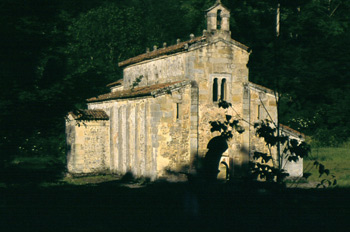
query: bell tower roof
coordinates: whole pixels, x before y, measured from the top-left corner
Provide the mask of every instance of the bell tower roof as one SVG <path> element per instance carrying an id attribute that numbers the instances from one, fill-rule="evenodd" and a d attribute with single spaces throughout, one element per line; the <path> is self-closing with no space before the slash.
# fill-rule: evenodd
<path id="1" fill-rule="evenodd" d="M 229 22 L 230 16 L 230 12 L 227 8 L 223 6 L 220 0 L 217 0 L 215 4 L 207 10 L 206 19 L 207 17 L 207 31 L 212 34 L 216 34 L 218 32 L 230 32 L 230 27 Z"/>
<path id="2" fill-rule="evenodd" d="M 213 6 L 206 10 L 207 12 L 210 11 L 216 7 L 220 5 L 221 5 L 221 7 L 225 9 L 229 12 L 230 12 L 229 9 L 226 8 L 221 2 L 221 0 L 217 0 Z"/>

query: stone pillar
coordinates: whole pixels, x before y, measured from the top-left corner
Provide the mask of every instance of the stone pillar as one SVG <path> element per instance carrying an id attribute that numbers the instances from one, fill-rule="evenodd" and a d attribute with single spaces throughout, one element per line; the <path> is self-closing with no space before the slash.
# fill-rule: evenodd
<path id="1" fill-rule="evenodd" d="M 67 155 L 67 168 L 68 172 L 72 173 L 74 171 L 75 167 L 75 147 L 76 133 L 74 124 L 75 122 L 72 118 L 66 120 L 66 137 Z"/>
<path id="2" fill-rule="evenodd" d="M 115 161 L 114 163 L 115 153 L 115 144 L 116 144 L 114 140 L 115 139 L 116 131 L 115 133 L 116 125 L 116 120 L 115 122 L 116 114 L 116 106 L 113 105 L 110 109 L 110 139 L 109 143 L 110 147 L 110 165 L 109 169 L 113 171 L 115 169 L 114 167 Z"/>
<path id="3" fill-rule="evenodd" d="M 111 140 L 110 138 L 111 144 L 111 168 L 113 172 L 114 172 L 118 171 L 118 167 L 119 157 L 118 155 L 119 151 L 118 145 L 119 147 L 119 126 L 120 128 L 118 121 L 119 123 L 119 117 L 118 104 L 116 103 L 114 103 L 112 108 L 113 114 L 111 113 L 110 119 L 111 127 Z"/>
<path id="4" fill-rule="evenodd" d="M 245 122 L 241 122 L 243 127 L 244 127 L 245 131 L 243 134 L 243 147 L 244 145 L 245 149 L 250 150 L 250 124 L 249 126 L 250 120 L 250 93 L 249 88 L 248 86 L 244 86 L 243 93 L 243 107 L 242 111 L 243 113 L 242 115 Z"/>
<path id="5" fill-rule="evenodd" d="M 150 165 L 151 163 L 150 170 L 150 175 L 153 180 L 157 177 L 157 159 L 159 148 L 159 135 L 158 137 L 159 129 L 159 123 L 161 116 L 162 118 L 162 113 L 160 109 L 160 105 L 157 102 L 153 101 L 150 104 L 151 113 L 150 111 L 151 118 L 150 122 L 151 142 L 151 150 Z"/>
<path id="6" fill-rule="evenodd" d="M 242 115 L 245 122 L 241 122 L 245 130 L 242 135 L 243 137 L 243 141 L 242 147 L 240 152 L 242 165 L 242 171 L 243 171 L 241 175 L 245 176 L 248 175 L 249 170 L 250 152 L 250 123 L 250 94 L 249 87 L 244 85 L 243 90 L 243 105 L 242 103 L 243 108 L 242 110 L 243 114 Z"/>
<path id="7" fill-rule="evenodd" d="M 208 32 L 215 31 L 217 28 L 217 14 L 213 13 L 208 13 L 207 16 L 207 28 Z"/>
<path id="8" fill-rule="evenodd" d="M 152 149 L 150 128 L 151 126 L 151 121 L 149 105 L 149 101 L 147 100 L 145 103 L 145 117 L 144 115 L 145 121 L 145 125 L 144 123 L 145 131 L 145 174 L 146 176 L 150 176 L 151 175 L 152 161 Z"/>
<path id="9" fill-rule="evenodd" d="M 140 144 L 139 148 L 140 156 L 140 174 L 141 176 L 145 176 L 146 174 L 147 148 L 147 139 L 146 116 L 145 103 L 143 100 L 140 104 L 140 106 L 139 119 L 138 119 L 140 127 Z"/>
<path id="10" fill-rule="evenodd" d="M 135 121 L 134 133 L 135 137 L 134 138 L 134 145 L 135 149 L 134 154 L 134 161 L 133 165 L 134 169 L 134 173 L 136 176 L 140 176 L 140 167 L 141 169 L 140 162 L 140 134 L 139 115 L 139 110 L 140 104 L 138 103 L 137 102 L 135 106 L 134 123 Z"/>
<path id="11" fill-rule="evenodd" d="M 191 100 L 190 115 L 191 113 L 190 122 L 190 158 L 191 164 L 197 156 L 198 154 L 198 147 L 199 125 L 198 118 L 199 110 L 198 106 L 199 98 L 199 92 L 198 85 L 195 81 L 191 81 Z"/>
<path id="12" fill-rule="evenodd" d="M 118 166 L 119 172 L 123 173 L 125 171 L 123 165 L 124 167 L 123 163 L 125 162 L 125 157 L 124 159 L 125 154 L 124 143 L 125 138 L 124 137 L 124 132 L 123 127 L 125 127 L 124 119 L 123 115 L 123 111 L 124 107 L 122 106 L 118 108 L 118 126 L 119 124 L 118 131 Z"/>
<path id="13" fill-rule="evenodd" d="M 228 31 L 230 31 L 230 29 L 229 26 L 230 28 L 229 22 L 230 18 L 230 14 L 223 14 L 222 12 L 222 17 L 221 30 Z"/>
<path id="14" fill-rule="evenodd" d="M 135 146 L 135 105 L 130 102 L 129 102 L 128 106 L 129 110 L 128 123 L 128 129 L 127 133 L 129 134 L 129 146 L 128 144 L 129 150 L 128 148 L 129 157 L 128 170 L 135 174 L 136 169 L 135 168 L 134 161 L 135 163 L 135 151 L 136 153 Z"/>

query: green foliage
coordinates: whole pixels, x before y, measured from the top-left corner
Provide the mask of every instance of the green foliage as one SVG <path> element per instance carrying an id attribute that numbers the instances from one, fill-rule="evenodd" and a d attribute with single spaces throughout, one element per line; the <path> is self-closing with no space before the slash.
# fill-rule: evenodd
<path id="1" fill-rule="evenodd" d="M 132 85 L 132 88 L 130 89 L 133 89 L 139 85 L 139 84 L 142 80 L 144 76 L 142 75 L 137 78 L 135 80 Z"/>
<path id="2" fill-rule="evenodd" d="M 319 184 L 317 184 L 316 188 L 322 187 L 325 188 L 332 186 L 333 186 L 337 185 L 337 181 L 334 175 L 330 175 L 330 170 L 325 168 L 325 166 L 317 161 L 316 162 L 315 160 L 314 165 L 318 170 L 319 176 L 320 179 L 325 173 L 326 177 L 324 178 L 323 178 Z"/>
<path id="3" fill-rule="evenodd" d="M 283 157 L 286 157 L 289 162 L 296 162 L 300 158 L 307 157 L 310 151 L 310 146 L 303 141 L 299 141 L 277 133 L 278 128 L 276 128 L 274 123 L 269 120 L 262 120 L 259 122 L 254 124 L 257 136 L 264 139 L 266 145 L 269 151 L 268 153 L 260 152 L 258 151 L 254 152 L 250 166 L 251 173 L 250 174 L 253 179 L 258 179 L 265 180 L 269 182 L 279 181 L 280 182 L 289 175 L 283 168 L 282 163 Z M 221 137 L 227 142 L 234 137 L 233 132 L 243 133 L 244 131 L 243 127 L 239 125 L 240 120 L 236 120 L 230 115 L 225 115 L 225 121 L 221 122 L 220 120 L 214 121 L 210 121 L 211 128 L 211 132 L 219 132 Z M 277 154 L 278 161 L 273 159 L 272 150 L 274 149 L 278 150 L 277 146 L 284 147 L 283 151 L 279 154 Z M 219 107 L 227 109 L 233 105 L 225 101 L 220 100 Z"/>
<path id="4" fill-rule="evenodd" d="M 232 133 L 237 132 L 240 134 L 244 132 L 244 128 L 240 125 L 239 124 L 239 120 L 235 120 L 231 115 L 225 115 L 225 119 L 227 119 L 223 122 L 219 121 L 220 120 L 215 121 L 211 121 L 209 122 L 211 126 L 211 132 L 219 131 L 221 137 L 223 137 L 226 141 L 230 140 L 233 136 L 234 134 Z M 227 101 L 220 100 L 219 103 L 219 107 L 226 109 L 232 106 L 231 103 L 225 102 Z"/>
<path id="5" fill-rule="evenodd" d="M 117 3 L 108 3 L 96 8 L 92 9 L 85 13 L 81 14 L 75 19 L 74 18 L 68 28 L 68 33 L 70 40 L 66 51 L 69 58 L 69 66 L 71 69 L 71 75 L 87 75 L 91 72 L 98 75 L 106 81 L 112 81 L 120 78 L 120 70 L 117 69 L 117 63 L 125 59 L 143 52 L 143 46 L 139 43 L 143 40 L 142 21 L 140 10 L 134 7 L 125 7 L 121 8 Z"/>
<path id="6" fill-rule="evenodd" d="M 284 165 L 288 162 L 297 162 L 300 158 L 304 158 L 308 156 L 311 150 L 309 145 L 306 142 L 297 140 L 281 134 L 282 133 L 277 133 L 278 128 L 269 120 L 263 120 L 258 123 L 253 124 L 256 131 L 256 135 L 261 138 L 263 138 L 270 153 L 255 152 L 253 158 L 256 161 L 251 163 L 252 173 L 255 178 L 259 177 L 268 181 L 274 181 L 277 177 L 277 181 L 281 181 L 290 174 L 287 174 L 284 169 Z M 278 150 L 278 146 L 284 149 L 277 155 L 278 163 L 273 159 L 272 152 L 273 146 Z M 264 165 L 270 161 L 273 161 L 268 165 Z M 286 158 L 286 161 L 282 160 Z"/>
<path id="7" fill-rule="evenodd" d="M 258 179 L 262 180 L 266 180 L 268 182 L 273 182 L 277 180 L 281 181 L 282 180 L 286 177 L 290 175 L 287 173 L 282 169 L 280 169 L 265 163 L 266 161 L 270 159 L 272 159 L 270 155 L 263 153 L 255 152 L 253 157 L 256 162 L 250 162 L 251 176 L 254 180 Z M 268 159 L 267 160 L 264 159 L 264 157 Z"/>
<path id="8" fill-rule="evenodd" d="M 270 147 L 276 146 L 278 144 L 284 144 L 288 139 L 288 137 L 286 136 L 278 136 L 276 135 L 277 131 L 277 129 L 274 124 L 274 123 L 269 120 L 265 119 L 267 120 L 262 120 L 259 122 L 254 124 L 254 128 L 256 129 L 256 135 L 259 137 L 263 138 L 267 146 Z"/>
<path id="9" fill-rule="evenodd" d="M 211 0 L 166 1 L 146 0 L 115 1 L 111 0 L 72 1 L 68 0 L 41 1 L 39 5 L 37 0 L 14 0 L 1 2 L 0 29 L 3 33 L 3 41 L 0 45 L 2 55 L 0 59 L 1 80 L 0 91 L 0 138 L 1 160 L 6 160 L 22 152 L 18 147 L 26 147 L 27 139 L 34 138 L 39 130 L 44 137 L 53 138 L 58 134 L 63 134 L 64 123 L 62 119 L 68 111 L 85 105 L 85 99 L 104 92 L 106 84 L 121 78 L 121 69 L 116 66 L 118 62 L 144 52 L 146 48 L 164 43 L 174 44 L 177 38 L 187 40 L 190 33 L 201 35 L 205 27 L 204 12 L 215 2 Z M 350 133 L 350 96 L 347 92 L 350 86 L 350 55 L 350 30 L 349 1 L 335 0 L 281 1 L 281 36 L 276 40 L 275 33 L 276 2 L 268 0 L 257 1 L 253 0 L 232 1 L 222 0 L 223 4 L 231 11 L 231 29 L 233 38 L 249 46 L 253 51 L 249 59 L 250 80 L 279 91 L 280 95 L 280 110 L 281 122 L 314 137 L 320 144 L 336 146 L 346 140 Z"/>
<path id="10" fill-rule="evenodd" d="M 289 153 L 288 157 L 288 161 L 294 161 L 294 162 L 298 161 L 299 158 L 304 158 L 308 156 L 311 150 L 310 145 L 305 142 L 306 141 L 301 141 L 301 142 L 295 139 L 288 139 L 284 150 L 283 152 L 285 153 Z"/>
<path id="11" fill-rule="evenodd" d="M 325 178 L 331 179 L 332 175 L 336 176 L 337 187 L 350 187 L 350 179 L 349 170 L 350 162 L 349 158 L 350 152 L 349 147 L 349 143 L 345 143 L 340 146 L 336 147 L 320 147 L 312 144 L 311 154 L 304 160 L 304 173 L 309 173 L 312 175 L 307 179 L 312 183 L 319 183 Z M 327 176 L 325 172 L 320 178 L 319 168 L 314 165 L 315 161 L 323 165 L 330 170 L 330 174 Z"/>
<path id="12" fill-rule="evenodd" d="M 347 119 L 350 113 L 348 94 L 344 94 L 349 87 L 349 77 L 350 57 L 348 52 L 350 43 L 349 18 L 350 2 L 341 0 L 323 1 L 310 0 L 306 1 L 280 1 L 281 7 L 280 36 L 276 38 L 275 28 L 276 24 L 276 1 L 260 1 L 247 0 L 243 1 L 223 1 L 231 10 L 232 17 L 231 22 L 232 37 L 249 46 L 253 52 L 250 57 L 249 65 L 250 71 L 250 80 L 276 90 L 280 93 L 280 120 L 283 124 L 288 125 L 318 139 L 325 145 L 336 145 L 344 141 L 348 138 L 350 126 Z"/>

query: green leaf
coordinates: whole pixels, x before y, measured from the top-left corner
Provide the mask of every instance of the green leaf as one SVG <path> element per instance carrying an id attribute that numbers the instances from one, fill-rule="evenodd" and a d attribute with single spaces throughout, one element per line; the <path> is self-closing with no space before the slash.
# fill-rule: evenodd
<path id="1" fill-rule="evenodd" d="M 329 175 L 330 171 L 327 169 L 325 169 L 324 172 L 325 173 L 328 175 Z"/>
<path id="2" fill-rule="evenodd" d="M 333 181 L 333 186 L 337 185 L 337 180 L 335 178 Z"/>

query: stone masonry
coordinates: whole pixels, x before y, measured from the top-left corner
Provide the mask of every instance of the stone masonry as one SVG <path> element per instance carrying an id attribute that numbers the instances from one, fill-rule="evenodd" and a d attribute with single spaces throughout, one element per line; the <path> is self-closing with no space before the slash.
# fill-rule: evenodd
<path id="1" fill-rule="evenodd" d="M 102 172 L 124 173 L 131 172 L 136 176 L 146 176 L 154 179 L 166 176 L 168 170 L 178 171 L 191 164 L 196 157 L 202 157 L 206 154 L 208 141 L 219 134 L 210 132 L 210 121 L 224 119 L 226 113 L 240 120 L 245 132 L 241 134 L 236 133 L 222 159 L 231 165 L 235 175 L 243 175 L 251 155 L 255 150 L 266 150 L 263 141 L 255 136 L 254 122 L 268 118 L 277 119 L 277 111 L 274 91 L 249 82 L 247 65 L 249 57 L 248 47 L 232 39 L 229 29 L 230 12 L 219 1 L 206 12 L 207 28 L 200 37 L 190 36 L 190 40 L 166 47 L 147 52 L 119 63 L 123 70 L 123 79 L 108 85 L 110 92 L 87 100 L 89 109 L 68 115 L 66 124 L 68 153 L 68 172 L 75 174 Z M 302 161 L 287 165 L 293 176 L 302 175 Z M 232 108 L 225 110 L 218 107 L 219 99 L 232 103 Z M 294 131 L 287 131 L 295 137 L 301 135 Z M 137 79 L 142 80 L 136 87 L 132 85 Z"/>

